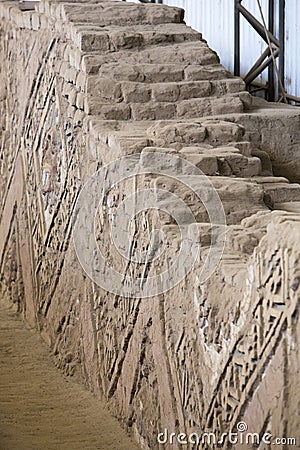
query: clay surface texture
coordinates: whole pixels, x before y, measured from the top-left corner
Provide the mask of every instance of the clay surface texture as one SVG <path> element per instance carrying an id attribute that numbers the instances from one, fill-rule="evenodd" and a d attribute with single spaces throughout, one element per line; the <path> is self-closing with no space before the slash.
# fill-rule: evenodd
<path id="1" fill-rule="evenodd" d="M 227 72 L 202 35 L 185 25 L 183 9 L 163 5 L 94 0 L 44 1 L 34 3 L 0 2 L 0 243 L 1 297 L 9 301 L 31 327 L 35 327 L 51 350 L 56 366 L 66 375 L 74 377 L 108 403 L 110 409 L 143 450 L 254 448 L 294 449 L 300 445 L 299 352 L 300 238 L 300 111 L 297 107 L 266 102 L 247 93 L 243 80 Z M 98 448 L 94 441 L 87 448 Z"/>

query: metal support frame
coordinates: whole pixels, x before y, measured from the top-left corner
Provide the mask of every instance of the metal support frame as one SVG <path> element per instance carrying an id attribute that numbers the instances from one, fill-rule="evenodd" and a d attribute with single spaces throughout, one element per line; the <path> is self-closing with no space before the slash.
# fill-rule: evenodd
<path id="1" fill-rule="evenodd" d="M 240 76 L 240 16 L 242 15 L 267 44 L 268 46 L 249 71 L 244 78 L 248 89 L 251 91 L 254 80 L 268 67 L 268 80 L 267 85 L 254 90 L 265 90 L 268 101 L 274 101 L 276 98 L 276 92 L 280 90 L 275 86 L 275 75 L 274 58 L 278 58 L 279 62 L 279 72 L 282 85 L 284 82 L 284 37 L 285 29 L 284 25 L 285 9 L 285 0 L 279 0 L 279 39 L 274 35 L 275 9 L 275 0 L 269 0 L 268 5 L 269 18 L 268 23 L 268 29 L 266 33 L 264 25 L 251 14 L 242 4 L 242 0 L 235 0 L 234 27 L 234 47 L 235 51 L 234 58 L 234 74 Z M 268 45 L 270 40 L 271 48 Z"/>
<path id="2" fill-rule="evenodd" d="M 279 56 L 279 67 L 280 77 L 283 82 L 284 80 L 285 74 L 284 70 L 285 64 L 285 2 L 284 0 L 280 0 L 279 5 L 279 36 L 280 48 L 281 50 Z"/>
<path id="3" fill-rule="evenodd" d="M 270 101 L 274 101 L 275 99 L 275 82 L 274 65 L 273 58 L 271 58 L 272 60 L 270 64 L 268 64 L 268 100 Z M 268 27 L 269 31 L 273 36 L 274 34 L 274 0 L 269 0 L 268 5 L 269 12 L 268 21 Z M 280 42 L 279 43 L 279 47 L 277 48 L 273 48 L 272 50 L 275 58 L 279 55 L 281 51 Z"/>

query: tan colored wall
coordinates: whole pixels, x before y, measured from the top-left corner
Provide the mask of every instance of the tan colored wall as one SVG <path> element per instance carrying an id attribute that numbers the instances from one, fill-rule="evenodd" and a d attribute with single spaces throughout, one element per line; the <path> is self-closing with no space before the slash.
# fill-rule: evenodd
<path id="1" fill-rule="evenodd" d="M 299 177 L 299 110 L 292 107 L 262 103 L 250 97 L 241 80 L 228 75 L 200 35 L 184 25 L 182 10 L 160 6 L 82 0 L 78 2 L 40 2 L 34 11 L 21 11 L 15 2 L 0 3 L 1 60 L 2 64 L 0 77 L 1 146 L 0 233 L 1 295 L 9 297 L 28 322 L 37 328 L 55 355 L 57 366 L 69 375 L 77 377 L 98 395 L 105 396 L 114 412 L 145 449 L 179 448 L 178 444 L 159 446 L 156 436 L 167 427 L 169 433 L 215 432 L 219 438 L 244 420 L 251 432 L 299 439 L 299 332 L 297 301 L 299 297 Z M 160 295 L 144 298 L 116 295 L 97 286 L 83 269 L 76 255 L 73 238 L 75 206 L 79 193 L 95 171 L 125 155 L 136 155 L 136 163 L 144 164 L 150 152 L 154 168 L 160 167 L 162 174 L 140 174 L 116 185 L 107 195 L 105 208 L 99 209 L 95 234 L 106 259 L 126 277 L 129 293 L 137 278 L 156 276 L 179 256 L 180 236 L 175 223 L 161 208 L 172 208 L 171 197 L 156 198 L 159 211 L 145 210 L 134 221 L 135 232 L 128 235 L 132 255 L 148 243 L 148 235 L 154 227 L 161 227 L 166 235 L 166 253 L 146 267 L 121 257 L 111 242 L 111 227 L 121 201 L 141 189 L 162 188 L 177 195 L 189 206 L 198 224 L 193 229 L 200 233 L 202 248 L 193 268 L 182 282 Z M 198 190 L 209 205 L 211 194 L 220 196 L 226 219 L 226 243 L 221 262 L 208 280 L 201 282 L 201 273 L 212 239 L 207 211 L 196 195 Z M 94 209 L 87 196 L 87 215 L 77 245 L 83 244 L 90 230 L 88 220 Z M 193 170 L 185 169 L 185 162 L 190 162 L 208 176 L 209 184 Z M 122 176 L 115 164 L 114 170 L 106 175 L 107 180 Z M 104 272 L 102 278 L 113 291 L 112 282 Z M 189 225 L 179 207 L 178 213 L 184 225 Z M 178 155 L 184 162 L 177 165 L 173 162 Z M 174 279 L 183 267 L 181 258 Z M 181 183 L 184 178 L 192 189 Z"/>

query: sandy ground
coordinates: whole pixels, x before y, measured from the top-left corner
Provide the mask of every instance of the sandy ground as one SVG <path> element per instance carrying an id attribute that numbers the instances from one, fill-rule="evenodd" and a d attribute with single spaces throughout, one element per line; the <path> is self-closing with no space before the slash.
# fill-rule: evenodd
<path id="1" fill-rule="evenodd" d="M 92 450 L 96 449 L 105 450 L 138 450 L 138 448 L 121 428 L 117 421 L 109 415 L 104 404 L 95 399 L 92 394 L 71 379 L 65 378 L 54 365 L 48 350 L 37 333 L 27 328 L 18 315 L 9 310 L 8 306 L 0 301 L 0 450 Z"/>

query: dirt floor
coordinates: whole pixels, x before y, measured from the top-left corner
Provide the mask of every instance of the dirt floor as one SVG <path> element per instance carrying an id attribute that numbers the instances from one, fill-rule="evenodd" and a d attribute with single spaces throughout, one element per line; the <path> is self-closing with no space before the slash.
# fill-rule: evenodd
<path id="1" fill-rule="evenodd" d="M 137 450 L 138 448 L 121 428 L 117 421 L 109 415 L 104 404 L 95 399 L 92 394 L 71 379 L 65 378 L 54 365 L 48 350 L 37 333 L 27 328 L 18 315 L 12 312 L 6 304 L 0 301 L 0 450 L 92 450 L 96 449 L 105 450 Z"/>

